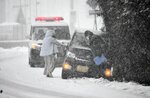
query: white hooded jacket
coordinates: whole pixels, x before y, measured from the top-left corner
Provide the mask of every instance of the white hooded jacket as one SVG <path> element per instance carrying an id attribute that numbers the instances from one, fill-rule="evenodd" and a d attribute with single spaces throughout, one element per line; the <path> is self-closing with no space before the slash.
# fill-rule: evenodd
<path id="1" fill-rule="evenodd" d="M 58 43 L 56 39 L 52 37 L 55 32 L 52 30 L 48 30 L 46 33 L 44 40 L 43 38 L 42 48 L 41 46 L 40 56 L 46 56 L 51 55 L 55 53 L 58 53 L 58 50 L 56 44 Z"/>

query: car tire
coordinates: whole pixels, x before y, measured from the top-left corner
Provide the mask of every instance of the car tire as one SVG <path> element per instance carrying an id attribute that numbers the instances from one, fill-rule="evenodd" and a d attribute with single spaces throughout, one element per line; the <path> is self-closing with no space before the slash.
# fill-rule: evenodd
<path id="1" fill-rule="evenodd" d="M 29 59 L 29 63 L 30 67 L 35 67 L 35 65 L 32 61 L 32 60 Z"/>
<path id="2" fill-rule="evenodd" d="M 69 71 L 62 70 L 62 79 L 66 79 L 71 78 L 71 75 Z"/>

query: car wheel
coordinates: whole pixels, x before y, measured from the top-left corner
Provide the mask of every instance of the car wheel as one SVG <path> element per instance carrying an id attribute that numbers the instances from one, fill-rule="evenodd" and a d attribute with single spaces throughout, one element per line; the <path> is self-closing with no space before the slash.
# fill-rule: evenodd
<path id="1" fill-rule="evenodd" d="M 31 67 L 35 67 L 35 64 L 31 61 L 33 60 L 29 59 L 29 64 Z"/>
<path id="2" fill-rule="evenodd" d="M 62 79 L 67 79 L 72 77 L 70 72 L 65 70 L 62 70 Z"/>

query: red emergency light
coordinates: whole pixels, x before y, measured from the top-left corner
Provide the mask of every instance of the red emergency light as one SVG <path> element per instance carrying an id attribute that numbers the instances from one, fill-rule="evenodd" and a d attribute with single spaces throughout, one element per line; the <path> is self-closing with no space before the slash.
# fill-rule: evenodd
<path id="1" fill-rule="evenodd" d="M 62 17 L 37 17 L 36 16 L 35 21 L 60 21 L 65 19 Z"/>

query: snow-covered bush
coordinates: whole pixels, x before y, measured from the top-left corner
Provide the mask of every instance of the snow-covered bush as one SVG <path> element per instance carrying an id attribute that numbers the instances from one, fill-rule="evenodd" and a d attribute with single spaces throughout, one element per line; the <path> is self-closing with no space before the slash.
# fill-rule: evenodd
<path id="1" fill-rule="evenodd" d="M 149 46 L 150 38 L 150 0 L 89 0 L 92 1 L 97 1 L 98 5 L 102 8 L 103 12 L 102 14 L 106 28 L 106 30 L 109 34 L 109 47 L 110 47 L 106 52 L 109 59 L 113 65 L 114 69 L 114 75 L 115 79 L 119 80 L 134 81 L 141 83 L 146 83 L 150 85 L 150 44 Z"/>

